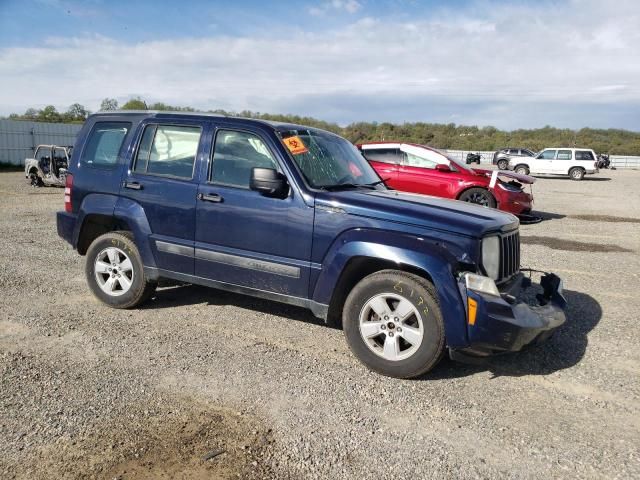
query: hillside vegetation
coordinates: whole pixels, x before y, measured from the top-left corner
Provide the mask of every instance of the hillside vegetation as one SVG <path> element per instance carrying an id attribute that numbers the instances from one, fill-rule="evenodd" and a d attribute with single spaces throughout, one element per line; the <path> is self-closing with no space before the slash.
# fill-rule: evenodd
<path id="1" fill-rule="evenodd" d="M 400 124 L 369 122 L 356 122 L 343 127 L 336 124 L 313 118 L 295 115 L 280 115 L 248 111 L 232 112 L 221 110 L 210 110 L 209 113 L 216 113 L 229 116 L 239 116 L 294 123 L 312 126 L 335 132 L 355 143 L 385 140 L 427 144 L 437 148 L 482 151 L 489 151 L 508 146 L 518 146 L 527 147 L 535 151 L 552 146 L 576 146 L 593 148 L 596 152 L 618 155 L 640 155 L 640 133 L 618 129 L 600 129 L 584 128 L 579 130 L 561 129 L 548 126 L 537 129 L 522 129 L 511 131 L 504 131 L 490 126 L 484 127 L 417 122 Z M 82 123 L 90 113 L 84 106 L 75 103 L 64 113 L 57 112 L 54 106 L 48 106 L 40 110 L 30 108 L 23 114 L 10 114 L 9 119 L 41 121 L 59 123 Z M 133 98 L 120 107 L 116 99 L 103 99 L 100 110 L 128 109 L 132 110 L 197 111 L 190 107 L 178 107 L 160 103 L 148 104 L 139 98 Z"/>

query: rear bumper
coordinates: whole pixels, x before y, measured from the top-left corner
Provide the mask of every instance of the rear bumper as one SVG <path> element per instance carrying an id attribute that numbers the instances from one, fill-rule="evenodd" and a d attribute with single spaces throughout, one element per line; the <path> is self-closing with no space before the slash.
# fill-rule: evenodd
<path id="1" fill-rule="evenodd" d="M 565 310 L 567 303 L 562 294 L 562 281 L 555 274 L 544 274 L 539 284 L 532 284 L 521 272 L 500 289 L 500 297 L 467 289 L 462 282 L 461 290 L 465 295 L 466 305 L 469 298 L 475 301 L 477 305 L 475 321 L 467 325 L 468 331 L 469 347 L 451 352 L 452 358 L 464 359 L 460 357 L 484 357 L 494 354 L 519 351 L 528 345 L 540 343 L 550 337 L 566 320 Z"/>
<path id="2" fill-rule="evenodd" d="M 70 244 L 75 248 L 74 235 L 76 220 L 76 215 L 63 211 L 58 211 L 57 214 L 57 231 L 58 235 Z"/>

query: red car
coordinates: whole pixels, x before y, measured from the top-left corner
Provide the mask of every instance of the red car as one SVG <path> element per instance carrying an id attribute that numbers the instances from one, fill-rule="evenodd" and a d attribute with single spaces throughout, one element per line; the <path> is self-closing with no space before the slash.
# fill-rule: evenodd
<path id="1" fill-rule="evenodd" d="M 460 200 L 498 209 L 518 215 L 526 215 L 530 213 L 534 196 L 524 191 L 524 184 L 534 184 L 535 178 L 508 171 L 495 171 L 472 168 L 449 157 L 441 151 L 422 145 L 402 143 L 381 142 L 358 144 L 358 148 L 388 186 L 397 190 Z"/>

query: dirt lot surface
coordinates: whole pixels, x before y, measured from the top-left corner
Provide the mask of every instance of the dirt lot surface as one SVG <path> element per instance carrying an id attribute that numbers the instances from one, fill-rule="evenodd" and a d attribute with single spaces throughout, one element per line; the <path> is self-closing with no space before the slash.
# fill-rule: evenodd
<path id="1" fill-rule="evenodd" d="M 640 478 L 640 317 L 637 296 L 640 292 L 640 172 L 608 171 L 580 183 L 562 179 L 539 179 L 534 188 L 537 210 L 545 213 L 545 222 L 523 226 L 522 265 L 554 271 L 563 277 L 570 306 L 568 323 L 547 343 L 520 354 L 492 359 L 487 366 L 468 366 L 446 360 L 424 378 L 412 381 L 391 380 L 369 372 L 350 354 L 341 331 L 326 327 L 305 310 L 193 286 L 170 286 L 160 289 L 154 299 L 142 309 L 121 312 L 104 307 L 90 294 L 83 273 L 84 259 L 56 236 L 54 213 L 63 205 L 62 189 L 31 189 L 20 173 L 0 173 L 1 231 L 0 284 L 0 478 L 144 478 Z"/>

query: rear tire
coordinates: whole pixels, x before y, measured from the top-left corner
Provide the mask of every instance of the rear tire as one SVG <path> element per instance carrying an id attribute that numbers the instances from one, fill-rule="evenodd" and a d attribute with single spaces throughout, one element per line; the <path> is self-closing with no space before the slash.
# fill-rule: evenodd
<path id="1" fill-rule="evenodd" d="M 579 181 L 583 179 L 585 174 L 585 170 L 579 167 L 574 167 L 569 170 L 569 175 L 572 180 Z"/>
<path id="2" fill-rule="evenodd" d="M 439 361 L 442 356 L 445 346 L 444 324 L 433 286 L 425 279 L 416 275 L 394 270 L 384 270 L 369 275 L 359 282 L 348 295 L 343 308 L 343 329 L 348 344 L 354 355 L 370 369 L 384 375 L 397 378 L 414 378 L 431 370 Z"/>
<path id="3" fill-rule="evenodd" d="M 530 170 L 529 169 L 526 165 L 519 165 L 514 169 L 515 173 L 516 173 L 524 175 L 529 175 Z"/>
<path id="4" fill-rule="evenodd" d="M 486 207 L 492 208 L 496 208 L 497 203 L 493 195 L 487 190 L 483 188 L 475 187 L 476 188 L 471 188 L 465 191 L 459 196 L 458 200 L 476 204 Z"/>
<path id="5" fill-rule="evenodd" d="M 143 263 L 132 234 L 126 231 L 114 231 L 102 235 L 95 239 L 88 248 L 85 269 L 87 281 L 94 295 L 104 303 L 114 308 L 124 309 L 136 307 L 148 299 L 155 291 L 157 283 L 148 279 L 145 275 Z"/>
<path id="6" fill-rule="evenodd" d="M 502 159 L 497 162 L 497 165 L 500 170 L 507 170 L 508 168 L 509 162 L 506 160 Z"/>

